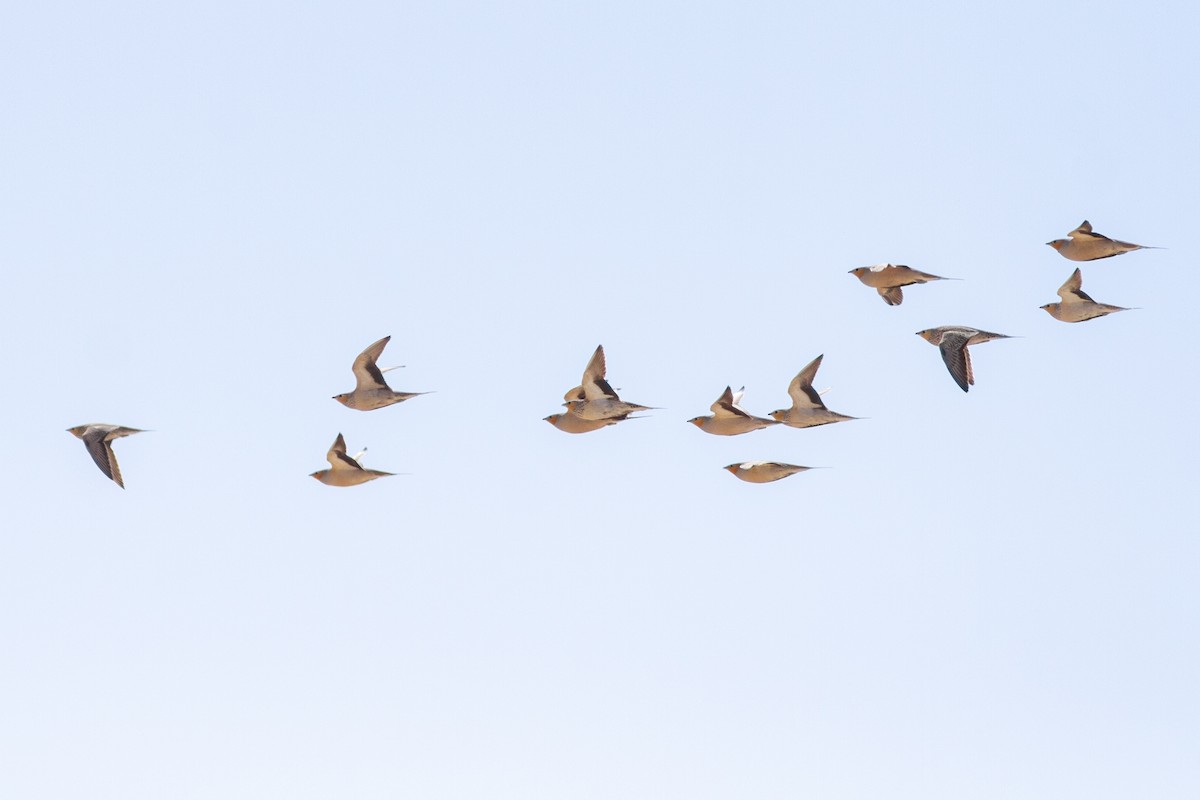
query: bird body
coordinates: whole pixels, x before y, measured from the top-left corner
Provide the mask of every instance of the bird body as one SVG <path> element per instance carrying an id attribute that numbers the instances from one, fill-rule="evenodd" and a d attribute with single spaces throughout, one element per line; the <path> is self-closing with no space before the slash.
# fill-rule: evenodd
<path id="1" fill-rule="evenodd" d="M 823 359 L 823 355 L 819 355 L 795 376 L 788 387 L 788 393 L 793 402 L 790 408 L 770 412 L 770 416 L 777 421 L 794 428 L 804 428 L 857 419 L 828 410 L 819 394 L 813 387 L 813 381 Z"/>
<path id="2" fill-rule="evenodd" d="M 965 326 L 943 326 L 916 332 L 929 343 L 938 346 L 946 366 L 957 384 L 966 392 L 969 386 L 974 384 L 973 371 L 968 346 L 1003 338 L 1013 338 L 1007 335 L 989 332 Z"/>
<path id="3" fill-rule="evenodd" d="M 1090 261 L 1119 255 L 1139 249 L 1158 249 L 1152 247 L 1115 240 L 1093 231 L 1091 224 L 1085 220 L 1074 230 L 1069 233 L 1067 239 L 1057 239 L 1046 243 L 1066 258 L 1073 261 Z"/>
<path id="4" fill-rule="evenodd" d="M 779 462 L 757 461 L 728 465 L 724 468 L 742 481 L 754 483 L 767 483 L 776 481 L 797 473 L 811 469 L 810 467 L 794 465 Z"/>
<path id="5" fill-rule="evenodd" d="M 1081 271 L 1078 267 L 1056 293 L 1061 297 L 1061 303 L 1049 303 L 1039 307 L 1061 322 L 1076 323 L 1104 316 L 1108 314 L 1130 309 L 1096 302 L 1081 289 L 1082 282 Z"/>
<path id="6" fill-rule="evenodd" d="M 396 392 L 387 385 L 383 372 L 377 365 L 377 360 L 390 340 L 390 336 L 386 336 L 371 345 L 356 357 L 351 368 L 356 379 L 356 388 L 351 392 L 337 395 L 332 398 L 352 409 L 364 411 L 373 410 L 395 404 L 425 393 Z"/>
<path id="7" fill-rule="evenodd" d="M 309 475 L 326 485 L 341 487 L 358 485 L 378 478 L 394 475 L 391 473 L 363 468 L 356 459 L 348 455 L 343 435 L 339 433 L 335 441 L 327 453 L 327 459 L 331 466 L 330 469 L 314 472 Z"/>
<path id="8" fill-rule="evenodd" d="M 123 479 L 112 446 L 112 440 L 144 431 L 144 430 L 108 424 L 95 423 L 76 426 L 66 430 L 83 441 L 87 450 L 100 470 L 120 487 L 124 488 Z"/>
<path id="9" fill-rule="evenodd" d="M 752 416 L 738 405 L 744 393 L 744 387 L 735 393 L 727 386 L 723 393 L 710 407 L 714 415 L 696 417 L 687 421 L 707 433 L 718 435 L 738 435 L 770 426 L 778 424 L 777 420 Z"/>
<path id="10" fill-rule="evenodd" d="M 849 270 L 849 274 L 855 275 L 863 284 L 875 288 L 886 304 L 892 306 L 899 305 L 904 301 L 901 287 L 947 279 L 942 277 L 919 271 L 904 265 L 884 263 L 869 267 L 861 267 Z"/>
<path id="11" fill-rule="evenodd" d="M 626 416 L 615 417 L 592 420 L 586 419 L 569 410 L 542 418 L 561 431 L 573 434 L 578 434 L 590 432 L 612 425 L 627 418 Z"/>

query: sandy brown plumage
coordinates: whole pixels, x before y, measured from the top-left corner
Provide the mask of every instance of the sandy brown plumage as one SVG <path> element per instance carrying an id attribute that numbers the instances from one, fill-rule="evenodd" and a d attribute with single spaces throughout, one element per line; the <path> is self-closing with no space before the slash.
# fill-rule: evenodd
<path id="1" fill-rule="evenodd" d="M 907 266 L 887 263 L 866 267 L 860 267 L 848 271 L 855 276 L 865 285 L 875 288 L 886 304 L 891 306 L 900 305 L 903 300 L 902 287 L 934 281 L 950 279 L 913 269 Z"/>
<path id="2" fill-rule="evenodd" d="M 739 404 L 744 393 L 744 388 L 735 393 L 728 386 L 710 408 L 714 413 L 710 416 L 702 416 L 693 418 L 688 421 L 707 433 L 718 435 L 737 435 L 746 433 L 780 423 L 775 420 L 753 416 L 741 408 Z"/>
<path id="3" fill-rule="evenodd" d="M 1082 280 L 1081 271 L 1078 267 L 1056 292 L 1061 299 L 1060 303 L 1049 303 L 1039 307 L 1061 322 L 1076 323 L 1104 316 L 1112 313 L 1129 309 L 1108 304 L 1098 303 L 1082 290 Z"/>
<path id="4" fill-rule="evenodd" d="M 340 432 L 327 453 L 327 461 L 331 464 L 330 469 L 313 472 L 310 476 L 327 485 L 341 487 L 358 485 L 381 477 L 392 476 L 393 473 L 363 468 L 355 458 L 348 455 L 346 445 L 343 437 Z"/>
<path id="5" fill-rule="evenodd" d="M 1157 248 L 1116 240 L 1095 232 L 1089 222 L 1085 220 L 1074 230 L 1069 233 L 1067 239 L 1057 239 L 1046 243 L 1067 259 L 1074 261 L 1089 261 L 1112 257 L 1136 250 Z"/>

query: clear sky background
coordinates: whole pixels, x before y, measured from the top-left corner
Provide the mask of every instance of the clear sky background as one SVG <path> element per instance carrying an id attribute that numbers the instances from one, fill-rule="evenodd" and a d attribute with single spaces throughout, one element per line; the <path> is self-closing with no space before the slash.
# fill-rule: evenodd
<path id="1" fill-rule="evenodd" d="M 1196 367 L 1199 13 L 1188 3 L 830 4 L 588 3 L 44 3 L 0 11 L 0 308 L 8 455 L 0 462 L 6 523 L 0 541 L 0 795 L 24 798 L 863 798 L 1194 798 L 1200 795 Z M 687 426 L 731 383 L 757 415 L 785 406 L 790 378 L 819 353 L 830 408 L 867 419 L 810 430 L 776 428 L 726 439 Z M 1083 265 L 1084 289 L 1099 301 L 1141 309 L 1069 326 L 1039 310 L 1076 266 L 1044 245 L 1086 220 L 1111 237 L 1165 247 Z M 646 419 L 575 437 L 545 424 L 600 342 L 623 398 L 663 408 Z M 352 388 L 351 360 L 386 334 L 393 387 L 436 392 L 374 413 L 351 412 L 329 398 Z M 1022 337 L 973 348 L 977 386 L 964 395 L 917 329 L 959 323 Z M 893 309 L 846 271 L 887 260 L 963 280 L 911 288 Z M 115 444 L 128 490 L 104 478 L 67 427 L 89 421 L 154 429 Z M 339 431 L 368 467 L 409 474 L 342 490 L 311 480 Z M 739 482 L 720 467 L 756 458 L 827 467 L 764 486 Z"/>

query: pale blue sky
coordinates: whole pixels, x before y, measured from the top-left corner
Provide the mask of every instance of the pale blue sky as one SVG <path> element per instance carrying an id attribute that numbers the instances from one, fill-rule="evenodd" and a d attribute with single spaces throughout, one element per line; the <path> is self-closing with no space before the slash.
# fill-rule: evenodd
<path id="1" fill-rule="evenodd" d="M 589 4 L 49 3 L 0 11 L 0 259 L 8 279 L 0 300 L 9 436 L 0 474 L 9 524 L 0 539 L 0 795 L 25 798 L 828 798 L 1194 798 L 1200 794 L 1198 534 L 1194 229 L 1200 171 L 1198 12 L 1189 4 L 838 5 Z M 830 408 L 869 420 L 713 438 L 686 424 L 731 383 L 758 415 L 783 406 L 793 374 L 821 352 Z M 1100 301 L 1142 309 L 1068 326 L 1039 311 L 1075 267 L 1043 244 L 1087 220 L 1112 237 L 1166 247 L 1083 265 L 1084 289 Z M 622 396 L 664 410 L 596 434 L 566 436 L 544 423 L 600 342 Z M 372 413 L 351 412 L 329 398 L 352 387 L 351 359 L 386 334 L 393 386 L 436 393 Z M 1024 337 L 975 347 L 976 386 L 964 396 L 917 329 L 961 323 Z M 964 280 L 907 289 L 904 305 L 890 309 L 846 271 L 884 260 Z M 67 427 L 91 421 L 154 429 L 116 444 L 128 490 L 104 479 Z M 310 480 L 339 430 L 370 467 L 409 474 L 346 490 Z M 756 458 L 828 467 L 762 487 L 736 481 L 721 466 Z"/>

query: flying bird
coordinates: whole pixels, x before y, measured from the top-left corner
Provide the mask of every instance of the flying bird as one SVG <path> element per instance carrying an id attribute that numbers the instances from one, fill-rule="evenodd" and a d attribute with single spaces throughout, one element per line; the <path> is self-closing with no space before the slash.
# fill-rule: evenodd
<path id="1" fill-rule="evenodd" d="M 112 446 L 114 439 L 142 432 L 144 430 L 107 424 L 92 423 L 73 427 L 66 430 L 83 441 L 88 452 L 102 472 L 119 486 L 124 489 L 122 476 Z"/>
<path id="2" fill-rule="evenodd" d="M 740 480 L 753 483 L 767 483 L 779 480 L 799 472 L 808 471 L 811 467 L 793 465 L 779 462 L 756 461 L 728 465 L 723 467 Z"/>
<path id="3" fill-rule="evenodd" d="M 1074 261 L 1090 261 L 1114 256 L 1141 249 L 1160 249 L 1154 247 L 1141 245 L 1115 240 L 1093 231 L 1091 224 L 1085 220 L 1080 226 L 1068 234 L 1069 239 L 1057 239 L 1046 243 L 1067 259 Z"/>
<path id="4" fill-rule="evenodd" d="M 969 386 L 975 384 L 968 346 L 1004 338 L 1013 338 L 1007 335 L 988 332 L 964 326 L 943 326 L 916 332 L 927 341 L 939 347 L 943 359 L 951 375 L 965 393 Z"/>
<path id="5" fill-rule="evenodd" d="M 637 411 L 650 410 L 653 408 L 622 401 L 606 379 L 606 362 L 603 346 L 599 345 L 595 350 L 584 371 L 580 385 L 568 391 L 564 396 L 565 401 L 563 405 L 568 408 L 568 412 L 586 421 L 613 420 L 620 420 Z"/>
<path id="6" fill-rule="evenodd" d="M 904 265 L 885 263 L 874 266 L 854 268 L 848 272 L 856 276 L 863 284 L 875 288 L 888 306 L 900 305 L 903 300 L 902 287 L 939 280 L 952 280 L 916 270 Z"/>
<path id="7" fill-rule="evenodd" d="M 366 411 L 382 408 L 428 392 L 418 392 L 414 393 L 393 391 L 387 384 L 382 373 L 399 367 L 393 367 L 382 370 L 377 366 L 377 360 L 390 340 L 391 336 L 386 336 L 368 347 L 354 359 L 352 370 L 356 380 L 356 388 L 351 392 L 337 395 L 332 398 L 352 409 Z"/>
<path id="8" fill-rule="evenodd" d="M 311 473 L 310 476 L 327 485 L 341 487 L 357 485 L 379 478 L 394 475 L 391 473 L 363 468 L 355 458 L 348 455 L 346 445 L 343 437 L 340 432 L 328 452 L 326 457 L 332 468 Z"/>
<path id="9" fill-rule="evenodd" d="M 1096 302 L 1081 289 L 1082 282 L 1081 271 L 1078 267 L 1056 292 L 1063 302 L 1051 303 L 1039 306 L 1057 320 L 1069 323 L 1076 323 L 1104 316 L 1108 314 L 1130 309 Z"/>
<path id="10" fill-rule="evenodd" d="M 806 428 L 855 419 L 855 417 L 848 416 L 828 410 L 817 391 L 813 388 L 813 381 L 823 359 L 823 355 L 819 355 L 795 376 L 788 387 L 788 393 L 792 400 L 791 408 L 771 411 L 770 416 L 777 421 L 794 428 Z"/>
<path id="11" fill-rule="evenodd" d="M 778 424 L 777 420 L 752 416 L 738 405 L 744 394 L 744 387 L 735 393 L 727 386 L 723 393 L 710 407 L 713 412 L 712 416 L 698 416 L 687 421 L 708 433 L 718 435 L 737 435 Z"/>

